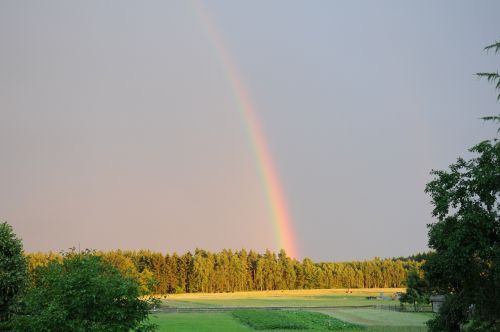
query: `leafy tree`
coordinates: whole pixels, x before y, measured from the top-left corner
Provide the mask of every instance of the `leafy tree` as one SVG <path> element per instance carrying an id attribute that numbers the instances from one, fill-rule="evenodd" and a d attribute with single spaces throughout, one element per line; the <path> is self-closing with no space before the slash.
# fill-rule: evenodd
<path id="1" fill-rule="evenodd" d="M 103 260 L 103 258 L 90 252 L 65 254 L 62 262 L 52 261 L 46 266 L 39 267 L 40 280 L 25 294 L 20 312 L 12 317 L 12 331 L 106 331 L 153 330 L 155 326 L 146 321 L 153 302 L 139 299 L 140 292 L 137 279 L 123 275 L 118 269 Z"/>
<path id="2" fill-rule="evenodd" d="M 418 311 L 422 304 L 426 304 L 429 303 L 429 297 L 428 284 L 424 277 L 416 270 L 414 269 L 408 273 L 406 293 L 401 296 L 400 301 L 402 303 L 408 303 L 413 304 L 415 311 Z"/>
<path id="3" fill-rule="evenodd" d="M 454 331 L 466 326 L 471 330 L 500 331 L 500 170 L 500 142 L 496 139 L 481 142 L 469 150 L 475 156 L 469 160 L 460 158 L 445 171 L 431 171 L 435 179 L 426 185 L 426 192 L 430 194 L 434 206 L 433 214 L 439 221 L 429 225 L 429 246 L 436 251 L 429 256 L 424 269 L 432 287 L 437 292 L 447 296 L 439 315 L 429 325 L 432 331 Z M 478 73 L 496 84 L 496 89 L 500 89 L 500 76 L 496 73 Z M 500 44 L 496 43 L 485 48 L 499 50 Z M 492 116 L 484 119 L 499 122 L 500 116 Z"/>
<path id="4" fill-rule="evenodd" d="M 26 283 L 27 277 L 27 264 L 23 254 L 23 249 L 21 240 L 16 237 L 11 226 L 5 222 L 0 223 L 0 324 L 8 319 L 13 305 L 22 291 Z"/>
<path id="5" fill-rule="evenodd" d="M 451 165 L 449 171 L 432 171 L 436 178 L 427 185 L 426 190 L 431 195 L 434 206 L 433 215 L 439 219 L 436 223 L 429 225 L 429 246 L 435 250 L 435 254 L 430 256 L 424 267 L 431 284 L 438 292 L 448 294 L 449 305 L 445 306 L 436 321 L 454 321 L 450 331 L 458 324 L 465 323 L 470 318 L 486 321 L 500 328 L 500 265 L 500 220 L 499 216 L 500 200 L 500 145 L 497 140 L 480 142 L 469 151 L 479 155 L 467 161 L 460 158 L 456 163 Z M 434 325 L 436 330 L 446 330 L 444 325 Z"/>
<path id="6" fill-rule="evenodd" d="M 279 261 L 283 275 L 282 280 L 283 278 L 283 287 L 286 289 L 293 289 L 296 281 L 296 273 L 294 267 L 294 260 L 287 256 L 286 252 L 282 249 L 279 253 L 278 255 Z"/>

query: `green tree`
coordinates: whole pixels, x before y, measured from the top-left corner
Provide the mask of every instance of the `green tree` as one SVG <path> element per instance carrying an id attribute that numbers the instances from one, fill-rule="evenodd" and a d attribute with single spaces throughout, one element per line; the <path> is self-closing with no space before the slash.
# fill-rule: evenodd
<path id="1" fill-rule="evenodd" d="M 11 226 L 5 222 L 0 224 L 0 324 L 8 319 L 12 308 L 26 284 L 27 276 L 27 264 L 23 252 L 22 241 L 16 237 Z"/>
<path id="2" fill-rule="evenodd" d="M 319 279 L 319 271 L 315 264 L 314 263 L 310 258 L 305 258 L 302 263 L 305 282 L 304 287 L 306 289 L 312 289 L 317 288 L 317 286 Z"/>
<path id="3" fill-rule="evenodd" d="M 429 297 L 428 282 L 415 268 L 408 273 L 407 284 L 407 288 L 405 294 L 401 295 L 400 302 L 403 303 L 408 303 L 413 304 L 415 312 L 421 308 L 421 305 L 429 303 Z"/>
<path id="4" fill-rule="evenodd" d="M 282 277 L 283 281 L 282 281 L 284 289 L 294 289 L 296 281 L 296 274 L 294 266 L 296 261 L 287 256 L 285 250 L 281 249 L 278 255 L 279 262 L 283 276 Z"/>
<path id="5" fill-rule="evenodd" d="M 429 256 L 424 268 L 432 288 L 437 292 L 446 295 L 446 300 L 438 316 L 428 324 L 432 331 L 456 331 L 465 326 L 472 330 L 496 331 L 500 329 L 500 182 L 500 144 L 496 138 L 478 144 L 469 150 L 475 156 L 468 160 L 460 158 L 445 171 L 431 171 L 435 179 L 426 185 L 426 192 L 430 194 L 434 206 L 433 214 L 439 221 L 429 225 L 429 247 L 435 250 L 434 254 Z M 500 76 L 496 73 L 478 73 L 496 84 L 496 89 L 500 89 Z M 496 43 L 485 48 L 499 50 L 500 44 Z M 492 116 L 484 119 L 499 122 L 500 116 Z"/>
<path id="6" fill-rule="evenodd" d="M 449 171 L 432 171 L 436 178 L 427 185 L 426 190 L 431 195 L 434 206 L 433 215 L 439 219 L 436 223 L 429 225 L 429 245 L 436 253 L 430 256 L 424 268 L 432 286 L 440 293 L 448 294 L 449 305 L 445 306 L 434 323 L 434 330 L 454 330 L 470 318 L 490 323 L 500 328 L 500 265 L 500 221 L 499 217 L 500 199 L 500 145 L 497 140 L 481 142 L 469 151 L 479 155 L 467 161 L 460 158 L 456 163 L 451 165 Z"/>
<path id="7" fill-rule="evenodd" d="M 65 254 L 62 262 L 52 261 L 46 266 L 39 267 L 40 280 L 29 289 L 24 297 L 20 312 L 12 317 L 12 331 L 121 331 L 138 330 L 145 331 L 154 329 L 154 325 L 146 321 L 153 302 L 139 299 L 140 292 L 139 285 L 136 278 L 124 275 L 119 270 L 99 256 L 89 252 Z"/>

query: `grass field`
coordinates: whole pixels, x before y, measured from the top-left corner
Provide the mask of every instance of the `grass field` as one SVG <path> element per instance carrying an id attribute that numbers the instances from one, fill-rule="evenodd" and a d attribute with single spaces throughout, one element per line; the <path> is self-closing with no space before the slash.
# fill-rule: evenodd
<path id="1" fill-rule="evenodd" d="M 187 314 L 158 314 L 152 316 L 152 321 L 159 325 L 159 331 L 184 332 L 228 332 L 232 331 L 236 332 L 245 331 L 252 331 L 252 329 L 245 326 L 232 317 L 231 313 L 191 313 Z"/>
<path id="2" fill-rule="evenodd" d="M 359 326 L 363 331 L 378 332 L 426 332 L 425 322 L 432 317 L 431 313 L 398 312 L 373 308 L 356 308 L 356 306 L 383 304 L 398 304 L 395 300 L 367 300 L 365 296 L 378 296 L 382 291 L 386 297 L 402 289 L 357 289 L 348 293 L 344 290 L 312 290 L 228 293 L 220 294 L 190 294 L 170 295 L 162 301 L 164 306 L 182 308 L 219 307 L 263 307 L 270 306 L 297 307 L 297 310 L 276 311 L 260 310 L 241 310 L 225 312 L 200 313 L 196 312 L 184 313 L 159 313 L 152 315 L 152 320 L 160 326 L 159 331 L 171 331 L 175 332 L 194 331 L 206 332 L 211 331 L 229 332 L 250 331 L 296 331 L 300 327 L 302 331 L 313 331 L 351 330 Z M 300 311 L 299 308 L 305 308 L 314 306 L 341 306 L 345 308 L 321 309 L 308 309 Z"/>
<path id="3" fill-rule="evenodd" d="M 306 290 L 269 291 L 253 292 L 245 292 L 214 294 L 210 293 L 180 294 L 168 295 L 162 299 L 162 306 L 181 308 L 210 307 L 274 307 L 278 306 L 295 307 L 328 306 L 352 306 L 375 305 L 379 304 L 388 305 L 398 304 L 400 302 L 393 300 L 367 300 L 366 296 L 379 296 L 381 292 L 386 296 L 390 296 L 395 293 L 404 291 L 404 289 L 396 288 L 388 289 L 351 289 L 348 294 L 346 289 Z"/>
<path id="4" fill-rule="evenodd" d="M 225 313 L 195 313 L 173 314 L 157 314 L 152 316 L 152 320 L 160 326 L 159 331 L 185 332 L 189 331 L 212 332 L 218 331 L 223 332 L 255 331 L 257 326 L 259 331 L 297 331 L 297 329 L 277 329 L 273 328 L 267 329 L 260 329 L 273 326 L 266 320 L 262 323 L 259 322 L 259 315 L 254 315 L 250 317 L 258 322 L 251 326 L 234 317 L 230 311 Z M 431 317 L 430 314 L 418 313 L 403 313 L 377 309 L 347 309 L 340 312 L 329 312 L 328 314 L 342 322 L 353 323 L 362 327 L 361 331 L 380 332 L 422 332 L 427 331 L 425 325 L 425 321 Z M 327 327 L 323 329 L 318 325 L 307 325 L 305 330 L 322 331 L 333 331 Z M 352 331 L 352 327 L 348 329 L 338 329 L 338 331 Z M 270 312 L 271 317 L 275 317 L 277 312 Z M 280 326 L 286 326 L 286 324 Z"/>
<path id="5" fill-rule="evenodd" d="M 347 322 L 369 326 L 424 326 L 426 321 L 433 317 L 432 313 L 397 312 L 388 310 L 367 308 L 369 309 L 359 308 L 355 308 L 351 309 L 333 309 L 321 310 L 320 312 L 327 314 Z"/>

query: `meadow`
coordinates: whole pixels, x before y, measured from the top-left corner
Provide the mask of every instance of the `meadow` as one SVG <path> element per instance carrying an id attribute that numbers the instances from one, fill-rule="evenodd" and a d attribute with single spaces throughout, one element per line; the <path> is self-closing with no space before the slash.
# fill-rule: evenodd
<path id="1" fill-rule="evenodd" d="M 323 307 L 363 306 L 384 305 L 399 305 L 399 300 L 387 299 L 398 292 L 404 292 L 405 288 L 374 288 L 372 289 L 322 289 L 258 291 L 227 293 L 206 293 L 170 294 L 161 297 L 163 307 L 179 308 L 234 307 Z M 367 297 L 377 297 L 382 294 L 387 298 L 384 300 L 377 299 L 373 300 L 367 299 Z"/>
<path id="2" fill-rule="evenodd" d="M 249 292 L 210 294 L 181 294 L 169 295 L 163 298 L 161 307 L 152 316 L 152 320 L 159 325 L 159 331 L 172 331 L 176 332 L 191 331 L 298 331 L 354 331 L 359 330 L 377 332 L 408 331 L 421 332 L 426 331 L 425 322 L 432 317 L 431 313 L 400 312 L 383 309 L 381 307 L 400 304 L 397 300 L 393 300 L 389 297 L 402 289 L 340 289 Z M 167 313 L 160 310 L 170 310 L 178 308 L 180 313 Z M 212 312 L 203 312 L 203 308 L 213 310 Z M 278 306 L 284 310 L 276 310 Z M 368 300 L 367 297 L 376 297 Z M 378 296 L 384 295 L 383 299 Z"/>

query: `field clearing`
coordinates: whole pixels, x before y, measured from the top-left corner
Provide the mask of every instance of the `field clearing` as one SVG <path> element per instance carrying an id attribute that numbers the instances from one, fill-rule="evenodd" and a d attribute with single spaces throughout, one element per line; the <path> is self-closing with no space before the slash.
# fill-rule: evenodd
<path id="1" fill-rule="evenodd" d="M 254 297 L 269 297 L 292 296 L 307 296 L 337 294 L 347 294 L 347 290 L 352 295 L 363 295 L 368 296 L 373 295 L 377 295 L 382 292 L 388 294 L 398 292 L 405 292 L 406 288 L 352 288 L 350 289 L 340 288 L 338 289 L 311 289 L 289 290 L 254 291 L 219 293 L 195 293 L 171 294 L 165 295 L 170 298 L 181 299 L 189 299 L 194 298 L 199 299 L 204 298 L 243 298 L 251 296 Z"/>
<path id="2" fill-rule="evenodd" d="M 398 288 L 390 289 L 351 289 L 347 294 L 345 289 L 309 290 L 246 292 L 214 294 L 201 293 L 195 294 L 178 294 L 161 297 L 163 306 L 173 308 L 227 308 L 228 312 L 222 312 L 156 313 L 151 316 L 153 321 L 159 325 L 159 331 L 171 331 L 175 332 L 194 331 L 209 332 L 214 331 L 257 331 L 235 318 L 231 308 L 266 307 L 297 307 L 297 310 L 304 310 L 326 314 L 347 323 L 362 325 L 363 331 L 378 332 L 426 332 L 425 322 L 432 317 L 431 313 L 398 312 L 387 310 L 371 308 L 361 308 L 357 306 L 370 305 L 392 305 L 400 303 L 394 300 L 366 300 L 367 296 L 379 296 L 382 292 L 386 297 L 405 290 Z M 342 308 L 320 309 L 306 309 L 314 306 L 334 307 L 342 306 Z M 298 331 L 293 329 L 258 330 L 261 331 Z M 327 330 L 315 327 L 313 331 L 327 331 Z M 265 318 L 268 312 L 260 315 Z M 260 319 L 257 313 L 256 319 Z"/>
<path id="3" fill-rule="evenodd" d="M 378 332 L 423 332 L 428 331 L 424 322 L 432 317 L 431 314 L 419 313 L 403 313 L 377 309 L 343 309 L 339 312 L 323 312 L 343 321 L 358 324 L 365 328 L 361 331 Z M 226 313 L 198 313 L 176 314 L 156 314 L 152 315 L 152 321 L 159 325 L 159 331 L 184 332 L 192 331 L 209 332 L 224 332 L 257 331 L 243 324 L 233 317 L 232 313 L 228 312 Z M 298 331 L 295 329 L 273 329 L 271 330 L 258 330 L 261 331 L 289 331 L 287 332 Z M 332 331 L 325 329 L 314 329 L 314 331 Z"/>
<path id="4" fill-rule="evenodd" d="M 162 306 L 173 308 L 197 308 L 220 307 L 309 307 L 323 306 L 325 307 L 336 306 L 356 306 L 379 305 L 392 305 L 400 303 L 396 300 L 383 300 L 379 299 L 371 300 L 366 299 L 367 295 L 377 297 L 382 293 L 388 297 L 397 292 L 404 292 L 406 289 L 398 288 L 379 288 L 377 289 L 350 289 L 348 294 L 346 289 L 324 289 L 302 290 L 261 291 L 226 293 L 202 293 L 176 294 L 161 296 L 162 302 Z"/>

